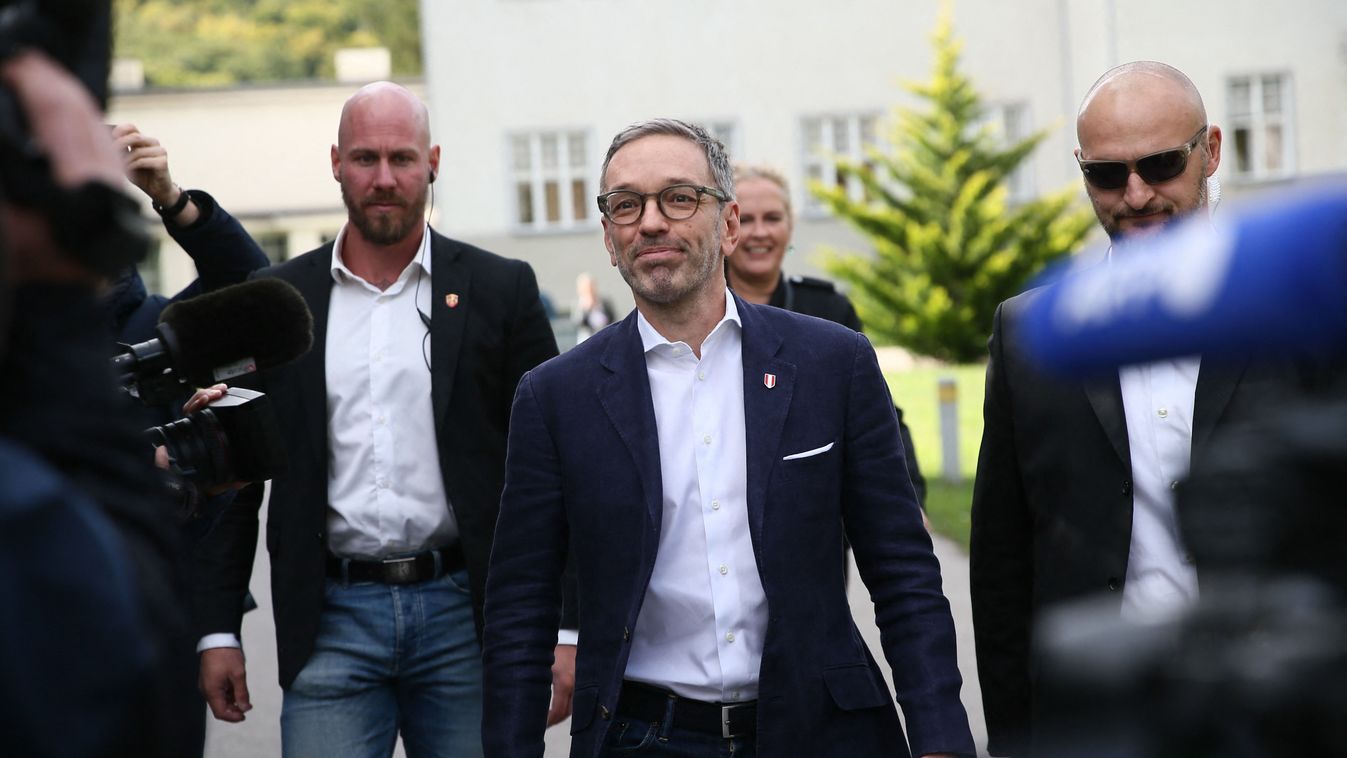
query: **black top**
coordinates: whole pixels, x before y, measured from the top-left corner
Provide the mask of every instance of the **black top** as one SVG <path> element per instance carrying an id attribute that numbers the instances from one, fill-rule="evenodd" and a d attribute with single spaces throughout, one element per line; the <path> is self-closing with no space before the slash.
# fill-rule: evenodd
<path id="1" fill-rule="evenodd" d="M 837 292 L 833 283 L 826 280 L 802 276 L 786 277 L 783 273 L 768 302 L 769 305 L 835 322 L 857 331 L 862 331 L 862 325 L 851 303 L 845 295 Z"/>

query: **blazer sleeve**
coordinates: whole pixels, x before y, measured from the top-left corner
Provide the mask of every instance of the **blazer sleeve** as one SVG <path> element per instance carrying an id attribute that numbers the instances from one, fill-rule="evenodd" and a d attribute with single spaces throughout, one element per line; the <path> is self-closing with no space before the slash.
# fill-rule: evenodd
<path id="1" fill-rule="evenodd" d="M 560 578 L 567 559 L 568 533 L 559 456 L 529 375 L 520 382 L 511 417 L 505 483 L 487 577 L 483 642 L 484 692 L 483 742 L 486 756 L 542 757 L 553 655 L 562 606 Z"/>
<path id="2" fill-rule="evenodd" d="M 202 215 L 192 225 L 183 228 L 166 221 L 165 227 L 169 234 L 193 260 L 199 276 L 185 289 L 173 297 L 177 301 L 244 281 L 251 272 L 269 266 L 270 262 L 259 246 L 236 219 L 217 204 L 213 197 L 201 190 L 186 190 Z"/>
<path id="3" fill-rule="evenodd" d="M 972 755 L 974 747 L 965 712 L 959 697 L 962 681 L 957 665 L 955 631 L 949 605 L 942 591 L 940 571 L 906 467 L 895 414 L 875 352 L 863 335 L 856 334 L 847 390 L 842 505 L 845 526 L 860 572 L 873 600 L 884 651 L 892 669 L 913 755 L 947 752 Z"/>
<path id="4" fill-rule="evenodd" d="M 1028 747 L 1031 700 L 1029 669 L 1032 575 L 1032 537 L 1029 513 L 1020 478 L 1006 357 L 1004 304 L 997 309 L 990 339 L 984 406 L 984 427 L 974 488 L 971 518 L 970 582 L 978 670 L 988 734 L 988 751 L 993 755 L 1019 755 Z"/>

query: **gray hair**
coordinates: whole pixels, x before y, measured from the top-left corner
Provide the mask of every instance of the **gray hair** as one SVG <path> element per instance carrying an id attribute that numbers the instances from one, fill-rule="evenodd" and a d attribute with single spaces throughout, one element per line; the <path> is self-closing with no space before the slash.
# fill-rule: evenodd
<path id="1" fill-rule="evenodd" d="M 606 175 L 609 164 L 616 152 L 626 145 L 643 137 L 658 135 L 667 135 L 685 138 L 702 148 L 706 155 L 708 165 L 717 188 L 732 200 L 735 196 L 734 178 L 729 158 L 724 145 L 699 125 L 669 118 L 658 118 L 632 124 L 621 131 L 615 136 L 606 154 L 601 171 L 600 184 L 602 190 L 607 191 Z"/>

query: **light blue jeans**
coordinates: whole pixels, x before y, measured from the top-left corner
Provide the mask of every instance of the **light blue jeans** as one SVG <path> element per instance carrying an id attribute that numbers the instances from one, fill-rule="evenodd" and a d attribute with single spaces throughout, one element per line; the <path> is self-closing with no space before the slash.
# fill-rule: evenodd
<path id="1" fill-rule="evenodd" d="M 400 730 L 408 758 L 469 758 L 481 756 L 482 678 L 480 646 L 476 637 L 466 569 L 432 580 L 404 586 L 327 580 L 325 602 L 314 652 L 290 688 L 284 692 L 281 718 L 283 754 L 287 758 L 389 758 Z"/>

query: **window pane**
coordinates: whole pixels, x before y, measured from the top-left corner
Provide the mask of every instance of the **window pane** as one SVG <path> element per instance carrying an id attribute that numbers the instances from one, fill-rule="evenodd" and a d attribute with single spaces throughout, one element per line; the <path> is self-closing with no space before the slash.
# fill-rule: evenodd
<path id="1" fill-rule="evenodd" d="M 1265 131 L 1264 151 L 1265 155 L 1264 159 L 1267 170 L 1272 173 L 1279 173 L 1284 170 L 1283 151 L 1283 131 L 1281 125 L 1268 125 Z"/>
<path id="2" fill-rule="evenodd" d="M 1271 114 L 1280 113 L 1282 109 L 1282 80 L 1280 76 L 1263 76 L 1262 81 L 1262 101 L 1263 112 Z"/>
<path id="3" fill-rule="evenodd" d="M 547 181 L 544 185 L 544 190 L 546 209 L 546 220 L 550 223 L 555 223 L 561 221 L 560 200 L 560 195 L 558 186 L 556 181 Z"/>
<path id="4" fill-rule="evenodd" d="M 1246 174 L 1251 173 L 1252 169 L 1250 151 L 1250 135 L 1248 127 L 1239 127 L 1234 130 L 1234 148 L 1237 173 Z"/>
<path id="5" fill-rule="evenodd" d="M 1240 116 L 1247 115 L 1251 112 L 1250 93 L 1250 80 L 1246 77 L 1239 77 L 1230 80 L 1228 89 L 1229 109 L 1232 116 Z"/>
<path id="6" fill-rule="evenodd" d="M 860 139 L 863 146 L 872 146 L 876 143 L 877 118 L 873 116 L 866 116 L 861 119 L 860 124 Z"/>
<path id="7" fill-rule="evenodd" d="M 274 263 L 286 260 L 288 248 L 288 235 L 284 232 L 268 232 L 253 235 L 255 240 L 269 260 Z"/>
<path id="8" fill-rule="evenodd" d="M 558 164 L 558 153 L 557 136 L 554 134 L 545 134 L 540 136 L 541 158 L 541 164 L 544 170 L 554 170 Z"/>
<path id="9" fill-rule="evenodd" d="M 568 137 L 568 161 L 570 166 L 574 168 L 582 168 L 587 166 L 584 134 L 579 132 L 573 132 Z"/>
<path id="10" fill-rule="evenodd" d="M 513 169 L 519 171 L 528 169 L 531 163 L 530 156 L 530 141 L 527 136 L 517 135 L 511 138 L 511 143 L 512 165 Z"/>
<path id="11" fill-rule="evenodd" d="M 804 141 L 806 152 L 812 155 L 822 144 L 822 124 L 820 119 L 814 118 L 804 119 L 803 125 Z"/>
<path id="12" fill-rule="evenodd" d="M 521 225 L 530 225 L 534 223 L 534 216 L 532 204 L 532 194 L 530 182 L 520 182 L 516 184 L 517 192 L 518 220 Z"/>
<path id="13" fill-rule="evenodd" d="M 571 185 L 572 191 L 572 204 L 575 221 L 585 221 L 588 217 L 588 211 L 592 201 L 588 196 L 584 180 L 577 179 L 572 181 Z"/>
<path id="14" fill-rule="evenodd" d="M 832 146 L 834 150 L 840 153 L 845 153 L 849 152 L 851 148 L 850 144 L 849 119 L 843 118 L 834 118 L 832 121 Z"/>

